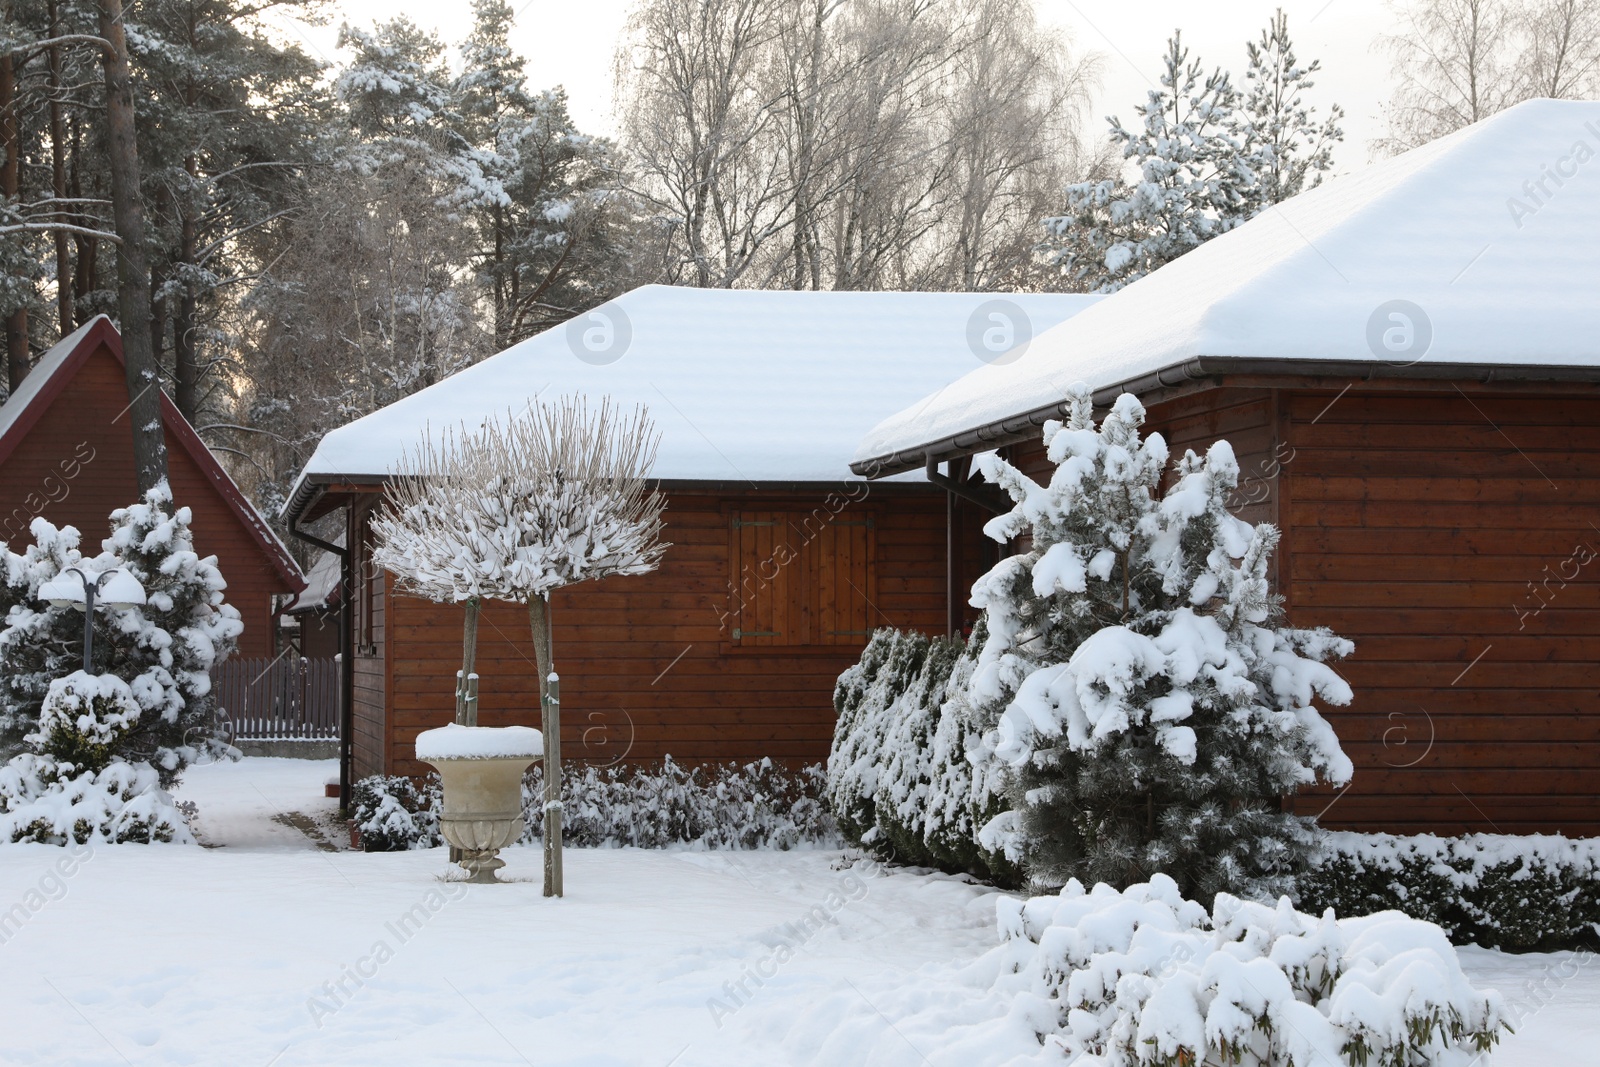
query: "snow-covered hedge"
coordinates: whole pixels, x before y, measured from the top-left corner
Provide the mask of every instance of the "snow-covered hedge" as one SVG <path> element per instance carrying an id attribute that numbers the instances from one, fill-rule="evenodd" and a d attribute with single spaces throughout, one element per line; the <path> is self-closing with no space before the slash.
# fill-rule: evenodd
<path id="1" fill-rule="evenodd" d="M 768 759 L 742 765 L 730 764 L 687 768 L 666 756 L 660 768 L 569 766 L 562 769 L 563 842 L 576 847 L 687 847 L 711 849 L 789 849 L 806 846 L 830 846 L 838 840 L 836 826 L 818 796 L 823 780 L 822 768 L 813 766 L 794 773 Z M 524 776 L 523 796 L 528 842 L 540 840 L 543 780 L 541 764 Z"/>
<path id="2" fill-rule="evenodd" d="M 971 873 L 1006 884 L 1018 882 L 1021 873 L 1000 854 L 978 843 L 978 831 L 1005 807 L 1001 799 L 987 790 L 967 758 L 967 747 L 989 724 L 971 723 L 971 706 L 962 698 L 975 663 L 959 641 L 884 628 L 875 632 L 857 663 L 840 675 L 835 690 L 836 727 L 823 796 L 846 838 L 903 863 Z M 981 627 L 973 643 L 981 648 L 983 637 Z"/>
<path id="3" fill-rule="evenodd" d="M 1600 839 L 1572 839 L 1551 835 L 1472 835 L 1452 838 L 1340 832 L 1324 834 L 1313 868 L 1301 878 L 1299 904 L 1314 911 L 1332 906 L 1339 914 L 1354 915 L 1393 909 L 1440 925 L 1454 942 L 1517 950 L 1565 948 L 1600 935 Z"/>
<path id="4" fill-rule="evenodd" d="M 668 757 L 659 768 L 567 766 L 563 773 L 563 842 L 574 847 L 689 847 L 711 849 L 779 849 L 832 845 L 839 837 L 833 820 L 817 796 L 823 777 L 819 766 L 793 772 L 767 759 L 744 765 L 718 765 L 687 768 Z M 440 796 L 437 776 L 429 776 L 420 787 L 409 778 L 373 776 L 358 782 L 353 790 L 354 821 L 365 851 L 393 851 L 443 845 L 438 819 Z M 537 765 L 523 779 L 524 843 L 536 842 L 542 829 L 542 771 Z"/>
<path id="5" fill-rule="evenodd" d="M 1340 920 L 1330 910 L 1321 919 L 1295 911 L 1285 897 L 1275 908 L 1219 894 L 1211 911 L 1182 897 L 1175 882 L 1159 874 L 1120 893 L 1103 883 L 1087 894 L 1074 879 L 1056 896 L 1001 900 L 998 921 L 1004 944 L 975 965 L 994 969 L 996 987 L 1011 994 L 1012 1014 L 1077 1067 L 1191 1067 L 1196 1064 L 1432 1065 L 1465 1067 L 1496 1041 L 1505 1022 L 1500 996 L 1471 988 L 1445 935 L 1437 926 L 1392 912 Z"/>

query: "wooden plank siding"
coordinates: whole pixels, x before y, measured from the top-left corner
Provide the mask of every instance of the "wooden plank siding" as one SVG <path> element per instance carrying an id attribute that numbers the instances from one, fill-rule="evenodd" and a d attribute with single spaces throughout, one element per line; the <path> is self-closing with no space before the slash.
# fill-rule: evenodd
<path id="1" fill-rule="evenodd" d="M 825 760 L 833 732 L 832 690 L 838 674 L 857 659 L 866 636 L 833 634 L 825 644 L 742 647 L 732 640 L 733 514 L 813 514 L 824 505 L 828 489 L 729 494 L 669 489 L 664 538 L 672 545 L 653 574 L 609 579 L 557 592 L 552 604 L 556 666 L 562 678 L 564 758 L 592 763 L 655 762 L 668 755 L 686 764 L 772 758 L 794 765 Z M 419 774 L 427 769 L 412 758 L 417 733 L 450 720 L 461 653 L 462 609 L 396 594 L 388 598 L 385 637 L 389 683 L 383 689 L 386 731 L 381 730 L 376 681 L 368 682 L 357 708 L 357 775 L 375 772 L 370 750 L 375 730 L 386 735 L 381 757 L 386 773 Z M 836 514 L 840 524 L 870 520 L 876 555 L 869 584 L 862 560 L 850 559 L 852 581 L 872 589 L 865 617 L 828 628 L 838 630 L 890 625 L 939 633 L 945 629 L 945 500 L 937 490 L 876 485 Z M 537 683 L 525 606 L 491 602 L 481 614 L 478 656 L 480 724 L 538 724 Z M 847 542 L 856 554 L 867 544 L 862 524 L 816 533 L 813 547 L 836 555 Z M 798 568 L 784 567 L 756 593 L 766 595 L 801 577 Z M 751 527 L 747 532 L 754 542 L 774 528 Z M 816 598 L 819 620 L 829 616 Z"/>
<path id="2" fill-rule="evenodd" d="M 1545 397 L 1443 388 L 1435 395 L 1397 394 L 1366 383 L 1346 393 L 1284 392 L 1291 457 L 1284 465 L 1289 556 L 1285 590 L 1296 624 L 1323 624 L 1356 641 L 1356 653 L 1337 668 L 1357 692 L 1354 704 L 1329 715 L 1359 771 L 1351 788 L 1323 816 L 1328 825 L 1394 831 L 1600 832 L 1600 529 L 1600 398 L 1559 394 Z M 1297 810 L 1318 812 L 1334 798 L 1303 797 Z"/>
<path id="3" fill-rule="evenodd" d="M 37 514 L 58 526 L 72 525 L 82 533 L 81 550 L 92 557 L 109 531 L 109 513 L 138 501 L 126 410 L 128 403 L 123 367 L 111 350 L 102 345 L 89 355 L 60 396 L 46 409 L 0 468 L 0 539 L 19 552 L 33 541 L 27 527 Z M 176 504 L 192 509 L 195 546 L 200 555 L 215 555 L 227 584 L 226 600 L 240 611 L 245 626 L 238 645 L 241 657 L 273 657 L 273 596 L 293 592 L 194 459 L 167 430 L 168 475 Z M 30 507 L 30 498 L 43 504 Z"/>
<path id="4" fill-rule="evenodd" d="M 390 720 L 388 700 L 392 692 L 391 666 L 395 661 L 394 651 L 388 647 L 386 630 L 389 575 L 371 564 L 368 526 L 375 502 L 365 498 L 352 507 L 353 525 L 345 544 L 357 545 L 353 568 L 357 589 L 354 596 L 354 636 L 352 720 L 352 771 L 355 781 L 374 774 L 395 774 L 388 759 L 387 730 Z M 451 688 L 453 692 L 455 670 L 451 670 Z"/>

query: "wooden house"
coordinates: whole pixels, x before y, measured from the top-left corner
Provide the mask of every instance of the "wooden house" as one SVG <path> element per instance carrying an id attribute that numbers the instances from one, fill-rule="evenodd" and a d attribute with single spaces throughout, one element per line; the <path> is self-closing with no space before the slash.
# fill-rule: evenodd
<path id="1" fill-rule="evenodd" d="M 30 523 L 40 515 L 57 526 L 75 526 L 83 536 L 82 549 L 92 556 L 109 530 L 111 511 L 138 502 L 128 417 L 128 400 L 120 336 L 108 318 L 99 315 L 44 353 L 15 392 L 0 409 L 0 540 L 16 550 L 31 542 Z M 227 585 L 227 601 L 240 611 L 245 628 L 238 641 L 241 657 L 274 656 L 276 599 L 297 593 L 305 586 L 299 567 L 263 517 L 246 498 L 164 393 L 161 405 L 168 454 L 169 480 L 176 504 L 193 509 L 196 550 L 203 555 L 217 555 Z"/>
<path id="2" fill-rule="evenodd" d="M 647 286 L 505 351 L 444 381 L 325 436 L 292 492 L 284 513 L 292 531 L 343 557 L 350 689 L 346 777 L 425 772 L 412 755 L 416 733 L 450 721 L 461 652 L 462 609 L 394 594 L 389 576 L 370 567 L 369 521 L 388 475 L 427 432 L 469 426 L 524 408 L 537 396 L 579 395 L 647 405 L 663 437 L 654 473 L 667 494 L 665 561 L 655 573 L 582 584 L 553 597 L 555 659 L 563 681 L 563 755 L 596 763 L 674 759 L 686 764 L 771 758 L 798 763 L 824 760 L 832 737 L 834 681 L 881 624 L 943 632 L 966 593 L 947 584 L 946 554 L 983 551 L 978 535 L 947 541 L 947 497 L 918 471 L 873 483 L 847 467 L 856 441 L 878 418 L 1093 302 L 1095 297 L 963 294 L 759 292 Z M 480 719 L 485 725 L 538 724 L 537 684 L 524 605 L 489 604 L 479 628 Z M 304 523 L 340 512 L 352 550 L 305 532 Z"/>
<path id="3" fill-rule="evenodd" d="M 1176 454 L 1227 437 L 1241 460 L 1240 514 L 1281 527 L 1277 582 L 1293 625 L 1327 625 L 1356 643 L 1354 655 L 1336 666 L 1356 692 L 1349 708 L 1325 709 L 1358 770 L 1346 793 L 1300 796 L 1295 807 L 1331 826 L 1404 831 L 1600 834 L 1600 233 L 1600 103 L 1536 101 L 1291 199 L 1037 337 L 1020 359 L 982 368 L 881 423 L 860 445 L 853 469 L 864 475 L 959 467 L 975 452 L 1004 447 L 1040 478 L 1051 469 L 1039 446 L 1039 425 L 1063 414 L 1066 388 L 1081 380 L 1107 405 L 1121 392 L 1137 393 Z"/>

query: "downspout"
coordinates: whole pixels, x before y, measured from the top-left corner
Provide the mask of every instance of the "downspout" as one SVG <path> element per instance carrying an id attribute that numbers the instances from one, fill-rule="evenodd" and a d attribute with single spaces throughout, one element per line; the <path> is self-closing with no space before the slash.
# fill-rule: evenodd
<path id="1" fill-rule="evenodd" d="M 288 530 L 291 536 L 339 557 L 341 562 L 340 645 L 341 706 L 340 711 L 340 808 L 342 813 L 348 813 L 351 793 L 353 714 L 353 614 L 354 588 L 353 557 L 348 545 L 353 542 L 347 525 L 346 546 L 342 547 L 300 530 L 297 516 L 290 516 Z"/>

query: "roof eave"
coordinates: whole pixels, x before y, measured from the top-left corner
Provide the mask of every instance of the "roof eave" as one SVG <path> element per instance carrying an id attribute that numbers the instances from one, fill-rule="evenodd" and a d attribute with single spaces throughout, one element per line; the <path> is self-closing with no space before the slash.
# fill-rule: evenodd
<path id="1" fill-rule="evenodd" d="M 1349 377 L 1357 380 L 1394 379 L 1506 381 L 1600 382 L 1600 365 L 1523 365 L 1468 363 L 1420 363 L 1400 365 L 1367 360 L 1317 360 L 1224 356 L 1199 356 L 1169 365 L 1159 370 L 1098 389 L 1093 393 L 1096 407 L 1109 406 L 1122 392 L 1141 396 L 1159 389 L 1180 387 L 1188 383 L 1230 375 L 1266 375 L 1286 377 Z M 935 462 L 998 448 L 1024 440 L 1048 420 L 1064 418 L 1070 403 L 1064 399 L 929 442 L 852 462 L 851 472 L 872 479 L 924 468 L 930 460 Z"/>

